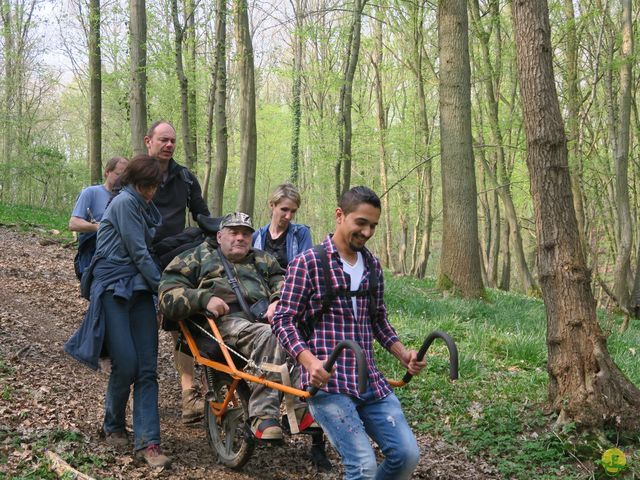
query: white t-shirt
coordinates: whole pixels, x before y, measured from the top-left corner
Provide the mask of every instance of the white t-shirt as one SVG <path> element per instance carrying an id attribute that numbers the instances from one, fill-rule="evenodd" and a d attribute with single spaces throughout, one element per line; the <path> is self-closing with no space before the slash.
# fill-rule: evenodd
<path id="1" fill-rule="evenodd" d="M 357 258 L 355 264 L 351 265 L 345 259 L 341 257 L 344 272 L 349 274 L 351 280 L 350 291 L 358 291 L 364 272 L 364 260 L 361 252 L 357 252 Z M 353 296 L 352 299 L 352 305 L 355 318 L 358 316 L 357 303 L 357 297 Z"/>

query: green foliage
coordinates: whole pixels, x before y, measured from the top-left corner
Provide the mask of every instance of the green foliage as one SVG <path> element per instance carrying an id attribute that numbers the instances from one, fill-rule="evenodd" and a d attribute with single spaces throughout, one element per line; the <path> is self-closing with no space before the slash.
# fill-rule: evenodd
<path id="1" fill-rule="evenodd" d="M 17 480 L 53 480 L 59 477 L 49 469 L 49 463 L 45 456 L 46 450 L 56 451 L 69 465 L 84 473 L 89 473 L 93 467 L 101 467 L 113 460 L 110 455 L 86 454 L 80 446 L 85 440 L 83 435 L 76 431 L 58 429 L 49 431 L 40 431 L 30 434 L 26 434 L 0 428 L 0 444 L 12 445 L 12 449 L 22 455 L 19 463 L 14 468 L 13 474 L 10 478 Z M 0 464 L 7 464 L 7 457 L 0 452 Z"/>
<path id="2" fill-rule="evenodd" d="M 486 290 L 486 300 L 466 300 L 454 297 L 442 298 L 433 279 L 418 280 L 387 275 L 385 285 L 386 299 L 391 321 L 406 344 L 417 350 L 426 336 L 433 330 L 441 330 L 450 334 L 458 344 L 460 378 L 456 382 L 448 379 L 448 353 L 443 342 L 436 340 L 429 351 L 426 373 L 415 377 L 408 386 L 396 391 L 414 428 L 446 439 L 455 447 L 465 447 L 471 458 L 480 457 L 494 465 L 505 478 L 588 478 L 600 471 L 597 462 L 605 449 L 625 443 L 613 432 L 606 438 L 593 439 L 592 435 L 576 432 L 570 426 L 561 431 L 554 431 L 555 415 L 547 413 L 544 408 L 548 378 L 546 367 L 547 354 L 545 309 L 542 300 L 495 290 Z M 623 372 L 636 384 L 640 384 L 640 373 L 635 348 L 640 340 L 640 328 L 635 323 L 624 333 L 619 333 L 620 318 L 602 315 L 600 322 L 610 331 L 609 342 L 610 353 Z M 376 354 L 380 367 L 389 378 L 401 379 L 404 372 L 395 359 L 379 348 Z M 625 451 L 630 455 L 640 446 L 639 438 L 626 439 Z"/>
<path id="3" fill-rule="evenodd" d="M 58 230 L 63 238 L 70 239 L 72 234 L 68 229 L 68 223 L 72 206 L 69 207 L 68 211 L 63 211 L 46 208 L 22 205 L 9 205 L 4 203 L 0 203 L 0 224 L 11 225 L 16 225 L 22 230 L 29 230 L 38 229 L 46 231 Z"/>

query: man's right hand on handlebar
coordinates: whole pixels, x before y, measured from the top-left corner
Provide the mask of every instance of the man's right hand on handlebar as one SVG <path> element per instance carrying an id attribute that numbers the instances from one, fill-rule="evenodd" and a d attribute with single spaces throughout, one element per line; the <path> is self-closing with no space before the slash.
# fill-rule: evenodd
<path id="1" fill-rule="evenodd" d="M 226 315 L 229 311 L 229 307 L 227 303 L 219 297 L 212 296 L 207 304 L 206 310 L 211 313 L 217 318 Z"/>
<path id="2" fill-rule="evenodd" d="M 324 363 L 320 360 L 308 350 L 304 350 L 298 355 L 297 360 L 308 371 L 311 385 L 320 388 L 327 384 L 331 376 L 324 368 Z"/>

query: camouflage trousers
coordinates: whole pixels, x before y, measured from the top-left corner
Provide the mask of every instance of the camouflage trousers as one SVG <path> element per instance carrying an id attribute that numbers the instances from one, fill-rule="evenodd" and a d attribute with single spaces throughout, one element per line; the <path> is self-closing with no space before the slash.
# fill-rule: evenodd
<path id="1" fill-rule="evenodd" d="M 225 343 L 230 347 L 255 363 L 259 367 L 261 363 L 269 363 L 280 365 L 287 363 L 293 363 L 287 353 L 281 346 L 272 331 L 270 325 L 258 322 L 251 322 L 241 317 L 228 315 L 215 322 Z M 278 418 L 279 416 L 282 393 L 276 390 L 257 383 L 249 383 L 251 394 L 249 402 L 249 417 L 267 417 Z M 290 373 L 292 386 L 299 388 L 300 384 L 299 366 L 296 365 Z M 265 375 L 266 379 L 281 383 L 281 377 L 278 373 L 258 371 L 257 375 Z M 295 408 L 305 407 L 305 403 L 297 397 L 294 403 Z"/>

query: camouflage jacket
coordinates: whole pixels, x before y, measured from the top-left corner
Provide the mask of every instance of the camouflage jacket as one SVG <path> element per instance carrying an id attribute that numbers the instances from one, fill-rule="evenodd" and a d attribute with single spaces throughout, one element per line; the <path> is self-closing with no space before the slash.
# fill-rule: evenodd
<path id="1" fill-rule="evenodd" d="M 218 252 L 211 240 L 207 240 L 194 249 L 184 252 L 172 260 L 162 274 L 159 289 L 159 309 L 168 320 L 180 320 L 195 314 L 202 314 L 212 296 L 221 297 L 228 305 L 238 307 L 238 302 L 228 280 Z M 229 262 L 237 279 L 246 300 L 249 305 L 267 297 L 270 303 L 279 298 L 282 285 L 284 271 L 273 256 L 260 250 L 251 249 L 246 258 L 238 263 Z"/>

